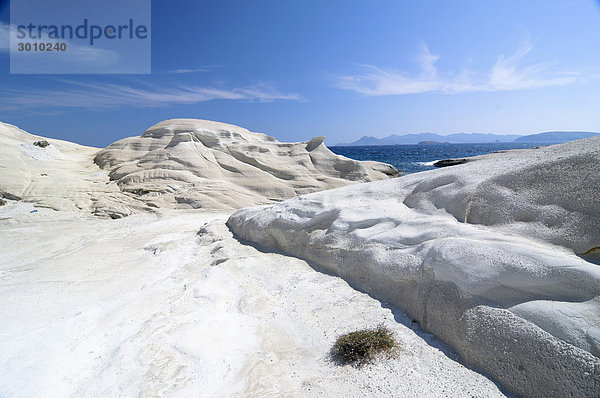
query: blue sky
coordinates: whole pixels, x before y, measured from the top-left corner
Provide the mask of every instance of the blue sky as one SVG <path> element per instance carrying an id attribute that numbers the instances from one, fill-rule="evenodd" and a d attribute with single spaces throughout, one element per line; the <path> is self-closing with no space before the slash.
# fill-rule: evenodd
<path id="1" fill-rule="evenodd" d="M 600 2 L 590 0 L 560 1 L 369 1 L 200 1 L 196 0 L 152 1 L 152 75 L 9 75 L 8 29 L 10 9 L 8 1 L 0 0 L 0 120 L 37 134 L 102 147 L 118 139 L 140 134 L 148 127 L 164 119 L 184 117 L 223 121 L 272 135 L 282 141 L 298 141 L 325 134 L 328 144 L 353 141 L 364 135 L 382 137 L 390 134 L 476 132 L 524 134 L 553 130 L 600 131 Z"/>

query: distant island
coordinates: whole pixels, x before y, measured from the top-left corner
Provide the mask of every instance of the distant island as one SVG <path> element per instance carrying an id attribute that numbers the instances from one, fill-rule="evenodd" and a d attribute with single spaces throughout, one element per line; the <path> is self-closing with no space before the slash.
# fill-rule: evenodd
<path id="1" fill-rule="evenodd" d="M 570 141 L 599 135 L 599 133 L 591 132 L 565 131 L 554 131 L 527 135 L 519 135 L 509 134 L 505 135 L 484 133 L 456 133 L 445 136 L 433 133 L 427 133 L 396 135 L 380 138 L 369 136 L 364 136 L 358 140 L 350 143 L 340 143 L 335 146 L 368 146 L 389 145 L 434 144 L 461 143 L 483 143 L 506 142 L 525 142 L 562 143 Z"/>
<path id="2" fill-rule="evenodd" d="M 438 145 L 449 144 L 449 142 L 430 141 L 421 141 L 417 143 L 419 144 L 417 145 Z"/>

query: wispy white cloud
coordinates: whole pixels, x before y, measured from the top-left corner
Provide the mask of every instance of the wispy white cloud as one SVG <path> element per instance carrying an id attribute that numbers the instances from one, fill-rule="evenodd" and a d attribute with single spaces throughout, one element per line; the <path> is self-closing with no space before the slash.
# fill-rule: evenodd
<path id="1" fill-rule="evenodd" d="M 153 84 L 146 84 L 142 87 L 134 87 L 130 85 L 102 83 L 81 83 L 66 80 L 61 82 L 64 88 L 56 90 L 46 89 L 7 89 L 0 91 L 0 105 L 4 110 L 17 109 L 63 108 L 110 109 L 125 107 L 151 108 L 182 104 L 192 104 L 214 100 L 232 100 L 254 102 L 270 102 L 278 100 L 303 100 L 300 95 L 293 93 L 282 93 L 265 84 L 238 88 L 228 88 L 193 86 L 182 85 L 175 87 L 170 87 Z"/>
<path id="2" fill-rule="evenodd" d="M 431 53 L 426 45 L 422 46 L 421 51 L 416 58 L 419 66 L 419 73 L 411 75 L 370 65 L 361 65 L 362 70 L 359 74 L 337 76 L 336 87 L 372 96 L 416 94 L 416 93 L 435 92 L 451 94 L 474 92 L 489 92 L 523 90 L 554 86 L 562 86 L 574 83 L 580 78 L 575 73 L 559 74 L 552 70 L 553 64 L 548 62 L 531 64 L 526 64 L 525 59 L 534 47 L 526 41 L 516 53 L 508 57 L 500 55 L 494 65 L 487 71 L 480 73 L 464 69 L 459 73 L 440 73 L 435 65 L 440 57 Z"/>
<path id="3" fill-rule="evenodd" d="M 212 70 L 211 68 L 198 68 L 196 69 L 179 69 L 172 71 L 171 72 L 171 73 L 180 74 L 194 73 L 203 72 L 208 72 Z"/>
<path id="4" fill-rule="evenodd" d="M 181 74 L 196 73 L 209 72 L 213 71 L 216 69 L 224 67 L 221 65 L 214 65 L 212 66 L 206 66 L 198 68 L 190 69 L 179 69 L 171 71 L 168 73 Z"/>
<path id="5" fill-rule="evenodd" d="M 217 69 L 227 67 L 224 65 L 208 65 L 195 68 L 184 68 L 172 70 L 162 71 L 157 72 L 153 71 L 153 74 L 183 74 L 200 73 L 211 72 Z"/>

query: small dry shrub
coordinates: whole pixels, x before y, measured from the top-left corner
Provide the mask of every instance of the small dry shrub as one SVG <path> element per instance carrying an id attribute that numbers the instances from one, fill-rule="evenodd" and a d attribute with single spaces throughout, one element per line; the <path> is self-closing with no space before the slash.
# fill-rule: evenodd
<path id="1" fill-rule="evenodd" d="M 39 147 L 44 148 L 50 145 L 51 144 L 47 141 L 43 140 L 41 141 L 37 141 L 33 143 L 34 146 L 38 146 Z"/>
<path id="2" fill-rule="evenodd" d="M 385 352 L 390 352 L 397 347 L 397 343 L 393 337 L 393 333 L 383 325 L 380 325 L 373 329 L 369 329 L 361 330 L 342 335 L 336 341 L 332 350 L 333 357 L 343 363 L 361 366 L 372 362 L 378 354 Z"/>

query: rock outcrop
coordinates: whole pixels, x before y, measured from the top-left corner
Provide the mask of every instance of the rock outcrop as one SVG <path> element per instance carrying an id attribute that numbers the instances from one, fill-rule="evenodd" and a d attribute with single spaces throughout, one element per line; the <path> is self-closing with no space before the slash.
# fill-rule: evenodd
<path id="1" fill-rule="evenodd" d="M 445 167 L 454 166 L 467 163 L 469 162 L 469 159 L 465 158 L 462 158 L 458 159 L 445 159 L 437 161 L 433 163 L 433 166 L 438 168 Z"/>
<path id="2" fill-rule="evenodd" d="M 116 218 L 139 212 L 150 212 L 157 208 L 200 208 L 210 210 L 230 210 L 252 205 L 277 202 L 298 195 L 355 183 L 386 179 L 400 174 L 393 166 L 376 162 L 360 162 L 333 154 L 323 143 L 324 137 L 316 137 L 306 142 L 282 143 L 271 137 L 228 124 L 191 119 L 176 119 L 162 122 L 148 129 L 142 136 L 123 139 L 101 150 L 64 141 L 44 138 L 30 134 L 11 125 L 0 123 L 0 194 L 8 199 L 21 200 L 57 210 L 81 210 L 101 216 Z"/>
<path id="3" fill-rule="evenodd" d="M 267 135 L 250 132 L 243 128 L 227 124 L 193 119 L 175 119 L 162 122 L 150 128 L 140 137 L 127 138 L 114 143 L 96 155 L 95 161 L 102 169 L 110 171 L 109 176 L 124 192 L 134 192 L 140 189 L 149 191 L 147 195 L 138 198 L 150 206 L 177 208 L 235 209 L 246 206 L 273 202 L 307 193 L 346 185 L 356 182 L 365 182 L 389 178 L 400 174 L 394 167 L 376 162 L 359 162 L 332 153 L 323 143 L 324 137 L 316 137 L 307 142 L 291 143 L 282 143 Z"/>
<path id="4" fill-rule="evenodd" d="M 108 215 L 109 209 L 115 209 L 123 214 L 129 212 L 127 205 L 129 200 L 132 208 L 136 205 L 122 194 L 117 185 L 109 182 L 108 175 L 92 162 L 98 148 L 88 147 L 65 141 L 36 136 L 9 124 L 0 123 L 0 196 L 10 200 L 21 200 L 32 203 L 39 207 L 51 208 L 55 210 L 94 212 Z"/>
<path id="5" fill-rule="evenodd" d="M 600 268 L 596 250 L 600 245 L 600 136 L 584 140 L 532 150 L 516 150 L 479 157 L 475 162 L 405 176 L 397 179 L 341 188 L 294 198 L 275 205 L 243 209 L 231 216 L 228 222 L 233 231 L 241 238 L 306 259 L 330 273 L 341 276 L 354 286 L 381 300 L 401 307 L 425 328 L 452 345 L 470 365 L 494 378 L 511 391 L 522 397 L 598 397 L 600 392 Z"/>

